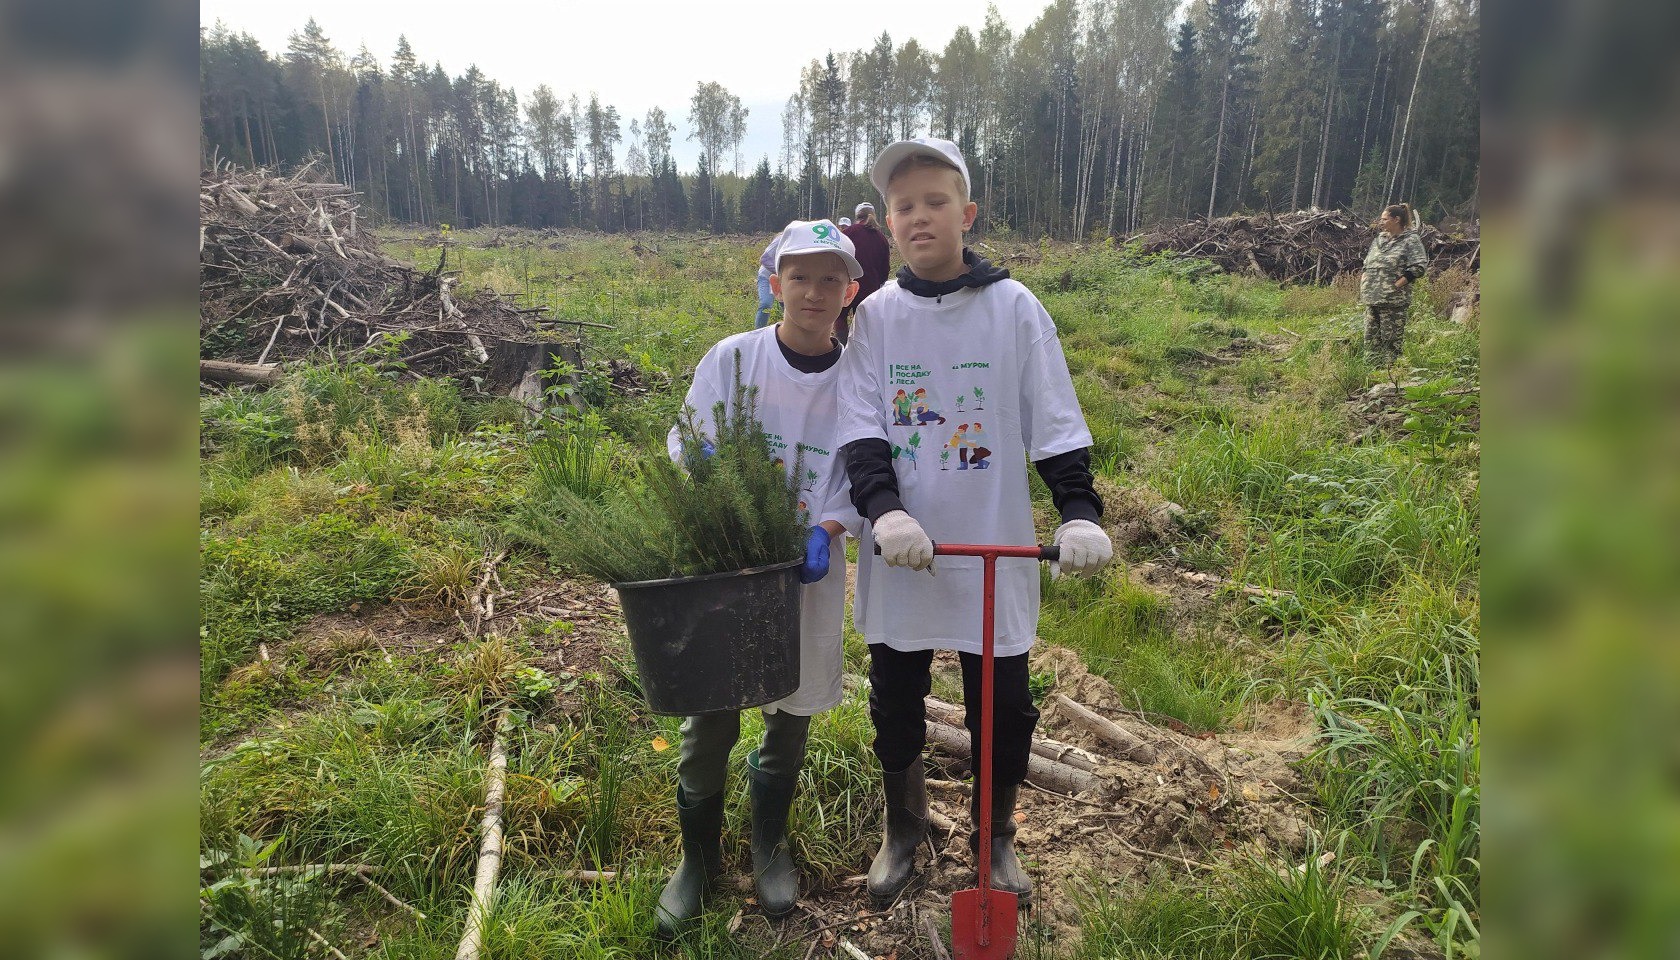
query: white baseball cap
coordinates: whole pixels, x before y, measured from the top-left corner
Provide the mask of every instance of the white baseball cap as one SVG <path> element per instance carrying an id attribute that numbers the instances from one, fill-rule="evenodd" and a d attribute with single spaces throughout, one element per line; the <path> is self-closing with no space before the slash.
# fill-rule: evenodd
<path id="1" fill-rule="evenodd" d="M 895 142 L 884 149 L 876 159 L 871 170 L 871 180 L 880 195 L 885 199 L 889 179 L 893 170 L 904 160 L 914 155 L 927 155 L 955 167 L 962 175 L 966 190 L 972 195 L 972 184 L 966 164 L 956 144 L 951 141 L 932 137 L 923 137 Z"/>
<path id="2" fill-rule="evenodd" d="M 851 218 L 841 217 L 838 222 L 838 225 L 843 228 L 852 225 Z"/>
<path id="3" fill-rule="evenodd" d="M 865 212 L 873 213 L 875 209 L 872 203 L 867 202 L 863 202 L 858 204 L 854 210 L 854 217 L 862 217 Z"/>
<path id="4" fill-rule="evenodd" d="M 850 279 L 859 279 L 864 273 L 855 256 L 855 246 L 831 220 L 823 219 L 812 221 L 794 221 L 788 224 L 781 233 L 775 259 L 777 273 L 785 257 L 817 253 L 836 253 L 845 261 Z"/>

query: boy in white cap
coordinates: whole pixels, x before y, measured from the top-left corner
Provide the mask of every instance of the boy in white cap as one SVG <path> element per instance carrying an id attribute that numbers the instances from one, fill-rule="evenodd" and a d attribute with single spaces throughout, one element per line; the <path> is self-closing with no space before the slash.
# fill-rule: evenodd
<path id="1" fill-rule="evenodd" d="M 937 579 L 931 573 L 934 541 L 1026 545 L 1036 542 L 1025 464 L 1031 458 L 1063 519 L 1052 538 L 1062 551 L 1053 573 L 1093 574 L 1111 559 L 1113 546 L 1098 523 L 1103 507 L 1092 482 L 1087 431 L 1052 320 L 1028 289 L 962 246 L 977 214 L 965 161 L 953 142 L 924 137 L 892 144 L 875 160 L 870 177 L 885 202 L 887 224 L 906 265 L 895 279 L 860 305 L 841 367 L 839 436 L 855 507 L 870 523 L 861 540 L 853 619 L 870 644 L 870 709 L 887 800 L 884 839 L 866 880 L 876 902 L 893 901 L 914 875 L 913 852 L 926 837 L 928 814 L 922 755 L 932 654 L 937 648 L 960 651 L 967 727 L 978 738 L 983 584 L 979 558 L 945 557 Z M 1014 851 L 1014 809 L 1038 715 L 1028 689 L 1027 653 L 1035 638 L 1040 597 L 1037 563 L 1000 557 L 996 568 L 993 809 L 981 812 L 972 798 L 971 815 L 991 817 L 993 885 L 1027 899 L 1032 887 Z M 894 421 L 892 400 L 900 389 L 940 396 L 984 395 L 987 407 L 986 450 L 964 437 L 969 471 L 897 470 L 890 451 L 911 428 Z"/>
<path id="2" fill-rule="evenodd" d="M 768 915 L 783 915 L 794 907 L 799 885 L 786 838 L 786 825 L 805 751 L 811 716 L 837 705 L 841 696 L 843 611 L 846 581 L 844 548 L 831 551 L 831 543 L 862 526 L 849 498 L 835 440 L 837 367 L 842 348 L 831 336 L 834 319 L 856 293 L 860 269 L 850 243 L 835 224 L 824 220 L 791 222 L 777 238 L 771 286 L 784 311 L 780 323 L 724 338 L 700 360 L 685 401 L 702 433 L 709 433 L 715 403 L 733 403 L 736 363 L 743 383 L 756 389 L 757 411 L 773 453 L 791 468 L 803 462 L 800 497 L 811 525 L 801 577 L 803 584 L 799 689 L 787 697 L 762 707 L 765 728 L 762 744 L 747 757 L 752 807 L 750 844 L 757 900 Z M 678 762 L 677 804 L 684 858 L 660 896 L 657 914 L 659 928 L 669 935 L 700 911 L 703 894 L 721 869 L 721 832 L 728 756 L 739 735 L 740 711 L 685 718 Z M 673 428 L 667 442 L 673 460 L 683 455 L 677 430 Z"/>

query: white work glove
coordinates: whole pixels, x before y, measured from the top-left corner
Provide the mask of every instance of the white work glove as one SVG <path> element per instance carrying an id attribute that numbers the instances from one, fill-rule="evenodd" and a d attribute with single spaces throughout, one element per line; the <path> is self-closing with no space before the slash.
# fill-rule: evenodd
<path id="1" fill-rule="evenodd" d="M 1093 575 L 1112 560 L 1113 550 L 1110 539 L 1100 526 L 1088 520 L 1076 519 L 1062 524 L 1053 535 L 1053 544 L 1060 548 L 1060 559 L 1050 565 L 1052 579 L 1058 578 L 1064 572 L 1076 575 Z"/>
<path id="2" fill-rule="evenodd" d="M 932 541 L 917 521 L 903 510 L 892 510 L 882 516 L 872 524 L 874 543 L 880 547 L 882 557 L 889 566 L 906 566 L 916 570 L 929 569 L 933 563 L 934 546 Z"/>

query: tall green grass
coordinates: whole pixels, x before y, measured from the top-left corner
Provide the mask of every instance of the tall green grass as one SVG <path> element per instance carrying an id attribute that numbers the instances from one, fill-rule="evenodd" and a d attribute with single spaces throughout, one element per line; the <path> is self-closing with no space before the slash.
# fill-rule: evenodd
<path id="1" fill-rule="evenodd" d="M 1321 868 L 1314 854 L 1301 864 L 1246 857 L 1218 869 L 1214 875 L 1183 879 L 1154 876 L 1146 883 L 1130 882 L 1114 885 L 1092 879 L 1074 896 L 1081 913 L 1081 938 L 1071 955 L 1074 960 L 1334 960 L 1362 956 L 1373 939 L 1369 912 L 1354 905 L 1347 876 Z"/>
<path id="2" fill-rule="evenodd" d="M 1174 616 L 1165 597 L 1118 575 L 1087 585 L 1059 582 L 1048 589 L 1040 630 L 1046 640 L 1079 651 L 1094 671 L 1112 682 L 1129 708 L 1176 719 L 1198 730 L 1225 730 L 1240 714 L 1254 687 L 1247 667 L 1233 651 L 1196 623 L 1182 623 Z"/>
<path id="3" fill-rule="evenodd" d="M 1406 571 L 1415 571 L 1454 585 L 1473 577 L 1479 567 L 1479 502 L 1438 471 L 1412 461 L 1389 447 L 1348 447 L 1330 441 L 1321 425 L 1298 414 L 1286 414 L 1245 427 L 1206 426 L 1181 439 L 1166 485 L 1172 497 L 1187 506 L 1234 505 L 1248 517 L 1256 535 L 1239 571 L 1252 582 L 1348 600 L 1392 588 Z"/>
<path id="4" fill-rule="evenodd" d="M 1439 945 L 1450 954 L 1463 942 L 1477 942 L 1480 892 L 1480 716 L 1476 657 L 1448 662 L 1440 688 L 1396 691 L 1391 702 L 1362 698 L 1315 697 L 1315 709 L 1324 730 L 1323 743 L 1310 762 L 1330 824 L 1344 832 L 1383 878 L 1401 886 L 1416 903 Z"/>

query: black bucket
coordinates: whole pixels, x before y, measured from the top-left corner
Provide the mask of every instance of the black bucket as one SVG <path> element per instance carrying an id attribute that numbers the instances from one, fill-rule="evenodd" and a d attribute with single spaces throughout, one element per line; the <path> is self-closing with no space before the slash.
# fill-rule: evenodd
<path id="1" fill-rule="evenodd" d="M 613 584 L 619 595 L 642 689 L 652 713 L 684 716 L 742 709 L 777 701 L 796 691 L 800 680 L 800 637 L 802 586 L 798 577 L 802 559 L 774 565 L 712 575 Z"/>

